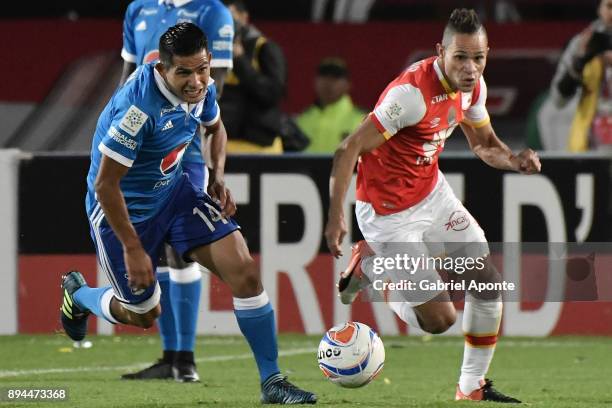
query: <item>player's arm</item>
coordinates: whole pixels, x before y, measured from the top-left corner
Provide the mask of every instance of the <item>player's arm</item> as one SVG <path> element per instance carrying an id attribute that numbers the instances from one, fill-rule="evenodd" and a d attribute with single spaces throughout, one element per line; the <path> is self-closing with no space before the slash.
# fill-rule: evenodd
<path id="1" fill-rule="evenodd" d="M 333 256 L 338 257 L 342 255 L 340 246 L 347 231 L 343 208 L 343 204 L 354 169 L 358 159 L 361 154 L 374 150 L 402 129 L 420 122 L 426 114 L 426 107 L 422 93 L 416 86 L 409 84 L 400 84 L 389 89 L 383 99 L 355 132 L 343 141 L 335 153 L 330 181 L 330 205 L 325 235 L 328 247 Z"/>
<path id="2" fill-rule="evenodd" d="M 133 24 L 135 17 L 138 15 L 137 4 L 132 2 L 128 7 L 125 14 L 123 22 L 123 47 L 121 51 L 121 56 L 124 61 L 122 72 L 119 83 L 119 86 L 123 85 L 129 76 L 136 68 L 137 58 Z"/>
<path id="3" fill-rule="evenodd" d="M 124 61 L 121 77 L 119 82 L 119 86 L 123 85 L 126 81 L 129 76 L 136 68 L 136 64 L 132 62 L 126 61 Z"/>
<path id="4" fill-rule="evenodd" d="M 227 75 L 228 69 L 229 68 L 212 68 L 211 71 L 211 77 L 215 80 L 215 84 L 217 93 L 217 100 L 219 100 L 222 94 L 225 79 Z"/>
<path id="5" fill-rule="evenodd" d="M 100 168 L 95 183 L 96 197 L 104 212 L 104 216 L 123 246 L 124 258 L 130 284 L 133 288 L 143 289 L 151 285 L 154 281 L 153 270 L 151 260 L 143 248 L 137 233 L 130 221 L 126 203 L 120 187 L 120 181 L 130 169 L 102 153 Z"/>
<path id="6" fill-rule="evenodd" d="M 236 204 L 229 190 L 225 185 L 224 178 L 224 173 L 226 158 L 226 154 L 227 134 L 225 128 L 220 118 L 214 123 L 206 127 L 206 134 L 210 135 L 209 179 L 208 192 L 210 196 L 218 201 L 224 216 L 233 216 L 237 209 Z"/>
<path id="7" fill-rule="evenodd" d="M 533 174 L 540 171 L 541 165 L 537 153 L 530 149 L 525 149 L 517 155 L 514 155 L 510 148 L 498 138 L 490 123 L 476 127 L 466 123 L 461 123 L 461 128 L 466 136 L 471 149 L 478 157 L 490 166 L 499 169 L 516 171 L 525 174 Z"/>
<path id="8" fill-rule="evenodd" d="M 330 178 L 330 205 L 328 213 L 328 221 L 325 231 L 325 235 L 328 247 L 333 256 L 338 257 L 342 255 L 340 246 L 347 232 L 343 203 L 358 159 L 361 154 L 375 149 L 384 143 L 385 139 L 369 116 L 355 132 L 345 139 L 335 153 Z"/>

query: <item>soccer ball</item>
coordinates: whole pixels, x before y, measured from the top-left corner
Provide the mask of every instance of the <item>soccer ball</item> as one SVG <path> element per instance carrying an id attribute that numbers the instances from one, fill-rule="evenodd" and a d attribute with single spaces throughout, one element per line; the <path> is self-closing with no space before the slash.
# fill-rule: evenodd
<path id="1" fill-rule="evenodd" d="M 325 333 L 319 345 L 318 354 L 319 367 L 327 378 L 332 382 L 340 386 L 348 388 L 355 388 L 367 385 L 382 370 L 385 358 L 385 352 L 383 344 L 376 332 L 365 324 L 357 322 L 350 322 L 333 327 Z"/>

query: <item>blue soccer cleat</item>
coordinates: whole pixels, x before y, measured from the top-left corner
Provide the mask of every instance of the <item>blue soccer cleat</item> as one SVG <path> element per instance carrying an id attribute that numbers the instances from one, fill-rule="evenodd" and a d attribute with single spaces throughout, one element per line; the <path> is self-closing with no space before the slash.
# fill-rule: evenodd
<path id="1" fill-rule="evenodd" d="M 302 390 L 287 381 L 287 377 L 285 377 L 280 374 L 276 374 L 271 376 L 262 384 L 261 401 L 264 404 L 315 404 L 317 400 L 316 395 L 310 392 Z"/>
<path id="2" fill-rule="evenodd" d="M 75 303 L 73 296 L 76 291 L 83 286 L 87 286 L 85 280 L 81 273 L 77 271 L 71 271 L 62 277 L 62 281 L 61 286 L 63 294 L 62 304 L 60 308 L 60 319 L 65 332 L 72 340 L 77 341 L 83 340 L 87 332 L 87 319 L 90 314 L 88 310 L 84 310 Z"/>

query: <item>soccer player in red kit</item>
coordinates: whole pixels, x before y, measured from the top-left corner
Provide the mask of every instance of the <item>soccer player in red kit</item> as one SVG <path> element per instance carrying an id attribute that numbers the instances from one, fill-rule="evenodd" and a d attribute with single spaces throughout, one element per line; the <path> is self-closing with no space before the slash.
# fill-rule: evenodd
<path id="1" fill-rule="evenodd" d="M 452 13 L 444 31 L 442 42 L 436 46 L 438 55 L 415 63 L 402 72 L 382 93 L 375 107 L 357 131 L 344 140 L 336 152 L 330 180 L 330 205 L 325 235 L 329 249 L 336 258 L 342 255 L 340 246 L 347 232 L 343 205 L 354 167 L 358 161 L 356 217 L 366 242 L 355 244 L 349 268 L 343 273 L 339 285 L 340 294 L 344 303 L 351 303 L 365 283 L 374 282 L 377 272 L 372 272 L 372 259 L 384 254 L 385 245 L 396 243 L 414 243 L 414 247 L 433 257 L 462 252 L 483 259 L 483 268 L 470 272 L 472 279 L 488 282 L 499 282 L 499 274 L 489 260 L 489 249 L 483 230 L 456 197 L 438 167 L 438 159 L 446 140 L 457 126 L 461 126 L 472 151 L 487 164 L 495 168 L 529 174 L 539 173 L 541 165 L 536 153 L 528 148 L 516 155 L 497 137 L 491 125 L 485 105 L 487 94 L 486 84 L 482 76 L 489 48 L 486 32 L 474 10 L 456 9 Z M 463 322 L 465 345 L 460 377 L 456 389 L 455 399 L 506 402 L 521 402 L 497 391 L 485 376 L 493 356 L 502 312 L 501 296 L 499 292 L 476 293 L 467 291 Z M 443 333 L 456 321 L 456 311 L 447 291 L 440 290 L 421 293 L 418 299 L 389 302 L 390 307 L 408 324 L 430 333 Z M 411 280 L 438 277 L 436 267 L 423 266 L 411 276 Z M 397 270 L 387 270 L 387 280 L 397 281 L 406 276 Z M 437 254 L 427 244 L 445 246 Z M 460 278 L 469 275 L 452 270 Z M 413 257 L 424 255 L 414 252 Z"/>

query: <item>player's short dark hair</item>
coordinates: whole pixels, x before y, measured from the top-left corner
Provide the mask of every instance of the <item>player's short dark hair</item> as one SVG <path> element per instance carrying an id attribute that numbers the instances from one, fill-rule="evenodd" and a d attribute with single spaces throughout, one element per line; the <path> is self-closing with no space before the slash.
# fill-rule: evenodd
<path id="1" fill-rule="evenodd" d="M 444 31 L 442 44 L 447 46 L 450 42 L 453 35 L 458 33 L 461 34 L 475 34 L 481 31 L 486 34 L 486 32 L 475 10 L 462 8 L 460 9 L 454 9 L 452 12 Z"/>
<path id="2" fill-rule="evenodd" d="M 168 67 L 172 65 L 172 57 L 176 55 L 179 56 L 191 56 L 203 50 L 208 50 L 207 38 L 201 29 L 192 23 L 186 22 L 182 22 L 171 27 L 160 37 L 159 44 L 159 57 L 161 62 Z"/>

